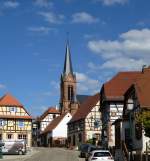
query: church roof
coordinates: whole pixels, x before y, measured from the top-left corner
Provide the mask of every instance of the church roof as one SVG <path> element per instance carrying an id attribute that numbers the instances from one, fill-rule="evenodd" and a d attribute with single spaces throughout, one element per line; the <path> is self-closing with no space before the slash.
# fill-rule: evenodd
<path id="1" fill-rule="evenodd" d="M 64 67 L 63 74 L 68 75 L 69 73 L 73 75 L 73 71 L 71 57 L 69 45 L 67 42 L 66 49 L 65 58 Z"/>

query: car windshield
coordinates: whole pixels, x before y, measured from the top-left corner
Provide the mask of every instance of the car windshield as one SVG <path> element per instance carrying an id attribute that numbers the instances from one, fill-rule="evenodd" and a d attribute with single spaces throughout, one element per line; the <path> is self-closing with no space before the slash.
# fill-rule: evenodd
<path id="1" fill-rule="evenodd" d="M 112 155 L 108 152 L 95 152 L 94 155 L 94 157 L 110 157 Z"/>

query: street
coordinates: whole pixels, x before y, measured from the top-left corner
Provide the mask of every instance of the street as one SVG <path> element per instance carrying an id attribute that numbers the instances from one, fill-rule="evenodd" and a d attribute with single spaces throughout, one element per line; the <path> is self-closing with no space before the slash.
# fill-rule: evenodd
<path id="1" fill-rule="evenodd" d="M 79 152 L 77 151 L 72 150 L 68 150 L 61 148 L 35 148 L 34 147 L 33 152 L 30 153 L 32 154 L 22 155 L 24 156 L 14 155 L 4 155 L 4 159 L 0 159 L 3 161 L 9 161 L 7 160 L 16 161 L 84 161 L 84 159 L 82 158 L 77 157 L 79 156 Z"/>

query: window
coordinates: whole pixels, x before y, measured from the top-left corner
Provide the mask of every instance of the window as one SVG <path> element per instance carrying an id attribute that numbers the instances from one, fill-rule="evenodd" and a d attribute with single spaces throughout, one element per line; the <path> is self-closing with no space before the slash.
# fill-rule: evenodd
<path id="1" fill-rule="evenodd" d="M 9 111 L 12 112 L 16 112 L 17 111 L 16 107 L 9 107 Z"/>
<path id="2" fill-rule="evenodd" d="M 4 120 L 2 119 L 0 119 L 0 126 L 1 128 L 4 124 Z"/>
<path id="3" fill-rule="evenodd" d="M 8 124 L 9 128 L 10 126 L 14 126 L 14 124 L 13 120 L 8 120 Z"/>
<path id="4" fill-rule="evenodd" d="M 24 126 L 24 120 L 19 120 L 18 123 L 18 127 L 23 128 Z"/>
<path id="5" fill-rule="evenodd" d="M 7 139 L 12 139 L 13 137 L 13 135 L 11 134 L 7 134 Z"/>
<path id="6" fill-rule="evenodd" d="M 68 99 L 69 101 L 73 101 L 74 96 L 73 91 L 73 86 L 70 86 L 69 84 L 68 89 Z"/>
<path id="7" fill-rule="evenodd" d="M 18 134 L 18 139 L 22 139 L 26 140 L 27 139 L 27 135 L 25 134 Z"/>
<path id="8" fill-rule="evenodd" d="M 53 120 L 56 116 L 55 113 L 54 115 L 53 113 Z"/>
<path id="9" fill-rule="evenodd" d="M 108 152 L 95 152 L 94 155 L 94 157 L 111 157 L 111 154 Z"/>

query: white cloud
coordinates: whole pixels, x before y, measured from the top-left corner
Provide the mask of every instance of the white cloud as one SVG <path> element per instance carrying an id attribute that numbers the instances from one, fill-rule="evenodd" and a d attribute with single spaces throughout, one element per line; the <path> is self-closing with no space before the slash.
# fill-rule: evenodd
<path id="1" fill-rule="evenodd" d="M 19 2 L 15 1 L 8 0 L 10 1 L 5 1 L 3 5 L 5 6 L 3 7 L 10 8 L 16 8 L 20 5 Z"/>
<path id="2" fill-rule="evenodd" d="M 52 0 L 35 0 L 34 4 L 37 6 L 42 7 L 46 7 L 44 8 L 51 7 L 53 6 L 53 2 L 50 1 Z"/>
<path id="3" fill-rule="evenodd" d="M 93 0 L 97 2 L 102 2 L 104 5 L 109 6 L 116 4 L 121 4 L 122 5 L 128 2 L 128 0 Z"/>
<path id="4" fill-rule="evenodd" d="M 98 22 L 99 20 L 99 19 L 95 17 L 88 13 L 84 12 L 77 12 L 79 13 L 74 13 L 72 16 L 72 23 L 85 23 L 89 24 Z"/>
<path id="5" fill-rule="evenodd" d="M 136 29 L 132 30 L 131 30 L 125 33 L 120 34 L 117 40 L 92 40 L 88 42 L 88 48 L 93 52 L 99 54 L 105 61 L 103 65 L 102 63 L 102 68 L 109 68 L 113 69 L 114 68 L 120 70 L 118 69 L 123 69 L 123 68 L 128 70 L 135 69 L 139 69 L 144 64 L 149 64 L 150 62 L 150 29 L 134 30 Z"/>
<path id="6" fill-rule="evenodd" d="M 77 79 L 77 92 L 80 93 L 93 94 L 99 91 L 100 87 L 100 84 L 98 80 L 90 78 L 90 77 L 83 73 L 78 73 L 77 71 L 76 75 Z"/>
<path id="7" fill-rule="evenodd" d="M 106 61 L 101 67 L 102 70 L 103 68 L 105 69 L 109 68 L 107 69 L 123 70 L 125 69 L 128 70 L 136 70 L 142 68 L 143 64 L 147 64 L 146 61 L 145 61 L 141 59 L 136 59 L 120 57 L 118 58 L 116 58 Z"/>
<path id="8" fill-rule="evenodd" d="M 65 17 L 63 16 L 65 15 L 60 14 L 56 14 L 52 12 L 39 12 L 38 14 L 42 16 L 43 17 L 45 18 L 43 19 L 51 24 L 61 24 L 63 21 Z"/>
<path id="9" fill-rule="evenodd" d="M 38 27 L 29 27 L 28 29 L 29 31 L 43 34 L 47 34 L 51 31 L 57 31 L 55 30 L 57 29 L 48 27 L 42 26 Z"/>
<path id="10" fill-rule="evenodd" d="M 0 84 L 0 89 L 5 89 L 7 87 L 3 84 Z"/>

